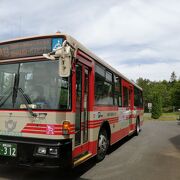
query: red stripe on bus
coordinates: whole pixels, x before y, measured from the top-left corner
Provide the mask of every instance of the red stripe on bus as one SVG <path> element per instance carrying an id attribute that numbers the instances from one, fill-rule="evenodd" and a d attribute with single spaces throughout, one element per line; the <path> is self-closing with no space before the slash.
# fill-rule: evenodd
<path id="1" fill-rule="evenodd" d="M 104 120 L 102 119 L 98 120 L 89 120 L 88 123 L 101 122 Z"/>
<path id="2" fill-rule="evenodd" d="M 100 126 L 103 121 L 104 120 L 97 120 L 100 122 L 94 121 L 96 122 L 91 121 L 88 125 L 88 128 L 96 128 Z M 118 123 L 118 117 L 114 118 L 112 118 L 107 121 L 111 124 L 116 123 Z"/>
<path id="3" fill-rule="evenodd" d="M 104 121 L 99 121 L 101 122 L 96 122 L 92 123 L 94 122 L 88 123 L 88 125 L 95 125 L 100 124 Z"/>
<path id="4" fill-rule="evenodd" d="M 47 128 L 45 127 L 24 127 L 23 130 L 47 130 Z M 61 130 L 62 132 L 62 128 L 55 128 L 54 131 L 60 131 Z"/>
<path id="5" fill-rule="evenodd" d="M 100 125 L 89 125 L 88 128 L 95 128 L 100 127 Z"/>
<path id="6" fill-rule="evenodd" d="M 118 121 L 116 120 L 112 121 L 111 120 L 110 124 L 118 123 Z"/>
<path id="7" fill-rule="evenodd" d="M 29 130 L 27 129 L 32 130 L 47 130 L 47 127 L 31 127 L 27 126 L 23 128 L 24 130 L 26 129 Z M 56 131 L 60 130 L 59 131 L 61 130 L 62 132 L 62 128 L 55 128 L 52 130 Z M 69 129 L 72 131 L 76 129 L 74 128 Z"/>
<path id="8" fill-rule="evenodd" d="M 90 124 L 87 126 L 91 128 L 95 127 L 99 127 L 101 124 L 101 123 L 98 123 L 94 124 Z M 109 124 L 119 123 L 118 122 L 117 120 L 112 120 L 114 121 L 110 121 Z"/>
<path id="9" fill-rule="evenodd" d="M 54 132 L 51 134 L 49 134 L 45 131 L 39 131 L 27 130 L 23 130 L 20 132 L 25 133 L 35 134 L 39 134 L 52 135 L 62 135 L 62 132 Z"/>
<path id="10" fill-rule="evenodd" d="M 73 151 L 72 154 L 73 157 L 75 157 L 80 154 L 82 153 L 82 149 L 86 149 L 87 149 L 88 145 L 88 142 L 82 145 L 77 146 Z M 87 151 L 88 150 L 86 150 L 86 151 Z"/>
<path id="11" fill-rule="evenodd" d="M 25 127 L 23 128 L 21 132 L 26 133 L 40 134 L 53 135 L 62 135 L 62 125 L 56 124 L 41 124 L 27 123 Z M 74 129 L 75 131 L 74 125 L 75 124 L 71 125 L 70 133 L 68 134 L 75 134 Z M 49 128 L 50 126 L 50 130 Z"/>
<path id="12" fill-rule="evenodd" d="M 24 133 L 37 134 L 51 135 L 63 135 L 61 131 L 58 132 L 54 131 L 53 133 L 47 133 L 47 131 L 42 131 L 28 130 L 23 130 L 20 132 Z M 71 132 L 68 134 L 75 134 L 75 132 Z"/>
<path id="13" fill-rule="evenodd" d="M 26 126 L 39 127 L 47 127 L 49 125 L 49 126 L 58 127 L 62 127 L 62 125 L 57 124 L 37 124 L 31 123 L 27 123 Z"/>
<path id="14" fill-rule="evenodd" d="M 27 123 L 26 126 L 40 127 L 45 127 L 50 126 L 57 127 L 61 127 L 64 125 L 60 124 L 37 124 L 31 123 Z M 74 124 L 70 124 L 71 128 L 72 127 L 76 126 Z"/>
<path id="15" fill-rule="evenodd" d="M 118 117 L 113 117 L 115 118 L 105 118 L 97 120 L 89 120 L 89 123 L 101 122 L 106 121 L 111 121 L 116 119 L 117 121 L 118 119 Z"/>
<path id="16" fill-rule="evenodd" d="M 88 125 L 88 128 L 95 128 L 100 127 L 101 123 L 99 124 Z M 110 124 L 113 124 L 119 122 L 117 121 L 111 121 Z"/>
<path id="17" fill-rule="evenodd" d="M 121 139 L 129 134 L 129 127 L 125 127 L 127 128 L 124 128 L 118 131 L 111 134 L 111 144 L 113 144 L 120 140 Z"/>
<path id="18" fill-rule="evenodd" d="M 72 152 L 72 157 L 74 158 L 83 153 L 87 151 L 88 151 L 93 154 L 91 155 L 94 156 L 97 152 L 97 140 L 95 141 L 91 141 L 86 143 L 82 145 L 80 145 L 76 147 L 75 148 Z"/>

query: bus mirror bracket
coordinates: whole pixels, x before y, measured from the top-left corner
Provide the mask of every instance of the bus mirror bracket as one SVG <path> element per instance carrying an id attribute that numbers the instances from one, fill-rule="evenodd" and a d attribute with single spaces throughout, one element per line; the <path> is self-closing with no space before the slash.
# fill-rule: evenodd
<path id="1" fill-rule="evenodd" d="M 73 50 L 70 45 L 69 46 L 66 40 L 65 40 L 62 45 L 63 46 L 59 47 L 54 51 L 47 54 L 43 54 L 44 57 L 51 60 L 56 60 L 56 58 L 59 58 L 59 76 L 62 77 L 69 77 L 70 75 L 71 70 L 72 58 Z"/>

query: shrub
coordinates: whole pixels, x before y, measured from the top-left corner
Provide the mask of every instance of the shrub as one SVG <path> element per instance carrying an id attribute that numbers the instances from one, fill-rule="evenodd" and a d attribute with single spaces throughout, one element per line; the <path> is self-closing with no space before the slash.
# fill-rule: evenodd
<path id="1" fill-rule="evenodd" d="M 152 109 L 152 117 L 153 119 L 157 119 L 161 116 L 162 112 L 162 105 L 161 96 L 159 94 L 155 93 L 153 96 Z"/>

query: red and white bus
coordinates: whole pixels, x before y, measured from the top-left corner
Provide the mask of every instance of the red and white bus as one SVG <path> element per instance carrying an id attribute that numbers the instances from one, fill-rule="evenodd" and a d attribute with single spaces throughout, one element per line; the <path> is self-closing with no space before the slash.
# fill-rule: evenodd
<path id="1" fill-rule="evenodd" d="M 129 80 L 115 69 L 92 53 L 76 40 L 67 34 L 57 33 L 57 34 L 16 39 L 0 43 L 0 163 L 16 164 L 28 166 L 59 167 L 64 167 L 69 166 L 74 167 L 95 156 L 99 162 L 105 157 L 108 147 L 124 137 L 134 133 L 139 134 L 143 121 L 143 106 L 142 89 L 133 82 Z"/>

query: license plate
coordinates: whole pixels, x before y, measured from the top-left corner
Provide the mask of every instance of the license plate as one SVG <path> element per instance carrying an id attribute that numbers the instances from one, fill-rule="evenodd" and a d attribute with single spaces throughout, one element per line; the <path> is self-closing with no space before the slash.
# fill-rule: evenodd
<path id="1" fill-rule="evenodd" d="M 16 157 L 17 153 L 17 144 L 13 144 L 0 142 L 0 156 L 7 156 Z"/>

